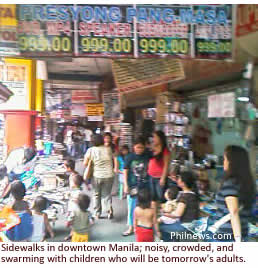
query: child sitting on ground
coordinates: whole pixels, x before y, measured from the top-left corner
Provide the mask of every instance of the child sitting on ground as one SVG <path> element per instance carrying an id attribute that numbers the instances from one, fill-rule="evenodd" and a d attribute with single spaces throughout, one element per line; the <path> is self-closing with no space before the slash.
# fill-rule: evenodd
<path id="1" fill-rule="evenodd" d="M 80 193 L 76 201 L 75 200 L 75 205 L 69 215 L 68 220 L 68 226 L 72 226 L 72 237 L 71 242 L 88 242 L 89 240 L 89 230 L 90 226 L 93 222 L 90 212 L 88 210 L 90 203 L 90 198 L 86 195 L 82 193 Z"/>
<path id="2" fill-rule="evenodd" d="M 46 233 L 47 231 L 50 235 L 52 239 L 54 237 L 54 233 L 52 228 L 49 222 L 47 214 L 43 212 L 47 207 L 47 199 L 41 196 L 37 196 L 35 200 L 32 209 L 32 215 L 33 231 L 32 235 L 30 239 L 31 242 L 40 242 L 44 241 Z"/>
<path id="3" fill-rule="evenodd" d="M 120 200 L 122 200 L 124 197 L 124 191 L 123 187 L 124 183 L 124 165 L 126 156 L 129 154 L 129 147 L 127 145 L 123 145 L 121 148 L 120 153 L 117 157 L 117 163 L 118 161 L 117 167 L 118 165 L 118 170 L 115 170 L 116 173 L 118 173 L 118 195 Z"/>
<path id="4" fill-rule="evenodd" d="M 159 232 L 157 220 L 155 211 L 151 206 L 151 194 L 149 190 L 150 189 L 144 188 L 139 190 L 138 195 L 138 204 L 134 212 L 134 227 L 136 239 L 137 242 L 154 242 L 154 234 L 153 229 L 154 227 L 158 237 L 160 237 L 160 232 Z"/>
<path id="5" fill-rule="evenodd" d="M 14 200 L 12 204 L 12 209 L 19 215 L 20 219 L 20 224 L 17 225 L 7 231 L 6 234 L 9 240 L 14 241 L 26 241 L 31 237 L 33 229 L 32 221 L 31 212 L 29 208 L 29 204 L 24 200 L 24 196 L 26 195 L 26 190 L 25 186 L 22 182 L 17 180 L 17 181 L 12 182 L 11 187 L 10 193 Z"/>
<path id="6" fill-rule="evenodd" d="M 167 189 L 164 196 L 167 201 L 165 204 L 163 204 L 161 211 L 163 213 L 171 213 L 176 210 L 177 206 L 177 198 L 179 191 L 176 185 Z M 158 220 L 159 223 L 170 224 L 175 222 L 177 220 L 165 216 L 161 216 Z"/>

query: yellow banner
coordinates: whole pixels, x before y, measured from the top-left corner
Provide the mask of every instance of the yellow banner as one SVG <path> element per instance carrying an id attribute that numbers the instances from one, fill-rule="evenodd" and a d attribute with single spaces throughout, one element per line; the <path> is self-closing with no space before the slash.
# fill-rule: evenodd
<path id="1" fill-rule="evenodd" d="M 17 26 L 16 11 L 16 5 L 14 4 L 1 4 L 0 7 L 0 27 L 3 26 Z"/>
<path id="2" fill-rule="evenodd" d="M 103 116 L 104 114 L 104 108 L 103 104 L 87 104 L 86 107 L 87 116 Z"/>

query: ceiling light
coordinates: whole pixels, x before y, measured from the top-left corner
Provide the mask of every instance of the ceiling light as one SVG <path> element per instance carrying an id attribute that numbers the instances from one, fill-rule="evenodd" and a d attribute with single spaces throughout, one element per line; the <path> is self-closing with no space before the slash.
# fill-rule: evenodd
<path id="1" fill-rule="evenodd" d="M 249 97 L 238 97 L 238 99 L 237 97 L 238 101 L 244 102 L 248 102 L 249 101 Z"/>

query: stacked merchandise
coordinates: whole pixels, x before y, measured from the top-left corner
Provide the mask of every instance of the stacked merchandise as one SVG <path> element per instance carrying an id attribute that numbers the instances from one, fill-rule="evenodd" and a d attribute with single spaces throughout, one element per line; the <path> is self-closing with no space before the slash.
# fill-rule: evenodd
<path id="1" fill-rule="evenodd" d="M 5 151 L 6 147 L 5 149 L 4 136 L 4 115 L 2 114 L 0 114 L 0 164 L 4 164 L 3 163 L 5 159 L 6 153 Z"/>
<path id="2" fill-rule="evenodd" d="M 130 149 L 131 150 L 133 146 L 133 130 L 132 126 L 128 123 L 121 123 L 120 126 L 120 145 L 128 145 Z"/>

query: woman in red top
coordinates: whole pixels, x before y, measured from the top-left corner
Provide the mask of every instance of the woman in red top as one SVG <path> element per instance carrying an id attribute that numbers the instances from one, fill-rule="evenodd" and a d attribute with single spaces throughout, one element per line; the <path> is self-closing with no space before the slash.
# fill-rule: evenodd
<path id="1" fill-rule="evenodd" d="M 148 167 L 148 174 L 151 178 L 151 182 L 153 206 L 156 210 L 157 206 L 157 203 L 161 201 L 163 198 L 164 194 L 164 190 L 168 174 L 168 172 L 171 156 L 170 152 L 167 147 L 166 137 L 163 131 L 156 131 L 153 136 L 153 142 L 152 146 L 153 148 L 153 158 L 150 159 Z"/>

